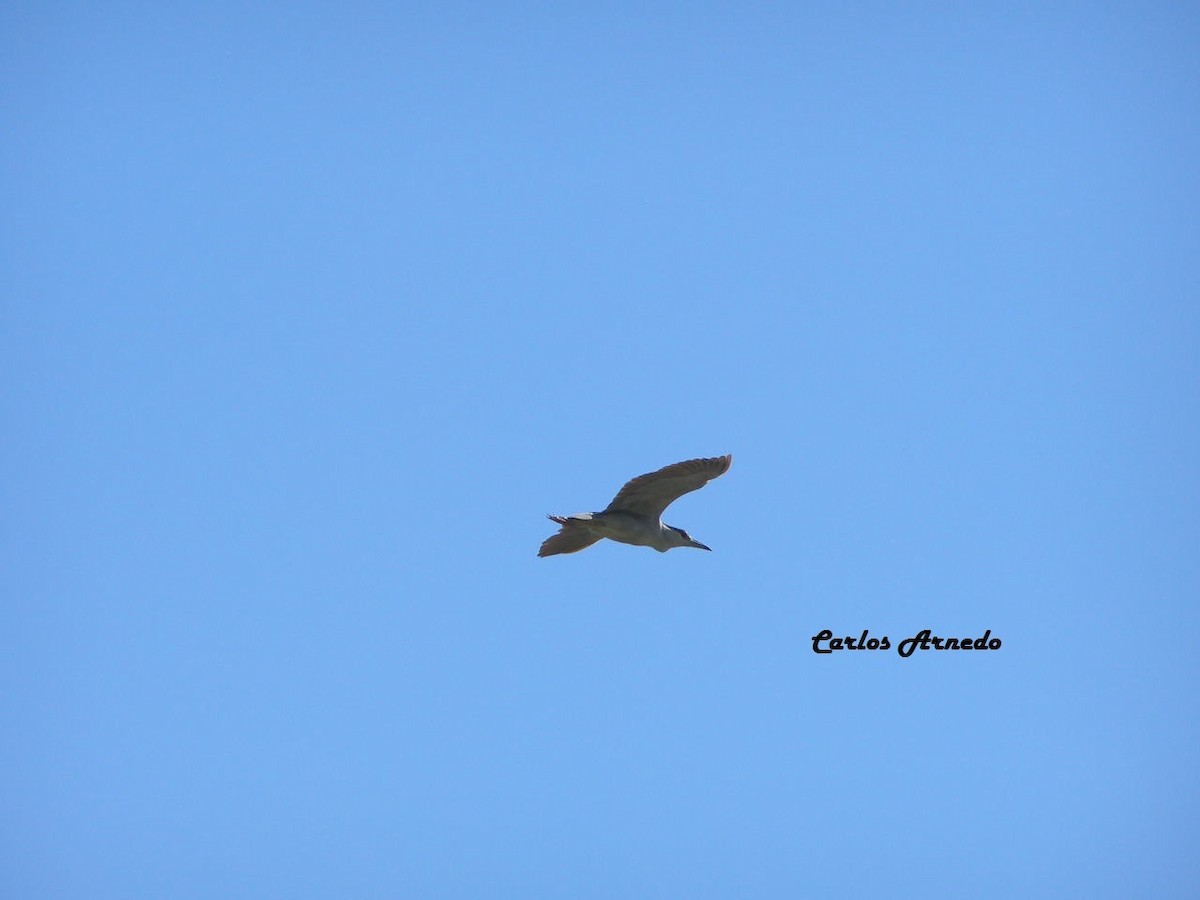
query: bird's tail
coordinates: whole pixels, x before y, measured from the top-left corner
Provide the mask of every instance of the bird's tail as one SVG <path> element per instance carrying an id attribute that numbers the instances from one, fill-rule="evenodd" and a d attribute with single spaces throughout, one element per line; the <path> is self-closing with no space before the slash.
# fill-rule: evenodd
<path id="1" fill-rule="evenodd" d="M 589 513 L 580 513 L 565 517 L 550 514 L 546 514 L 549 519 L 560 525 L 583 525 L 593 519 L 593 514 Z"/>

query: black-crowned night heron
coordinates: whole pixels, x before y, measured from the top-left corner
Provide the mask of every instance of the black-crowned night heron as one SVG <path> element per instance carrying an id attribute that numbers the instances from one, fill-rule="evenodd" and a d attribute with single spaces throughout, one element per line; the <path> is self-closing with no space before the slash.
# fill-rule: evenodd
<path id="1" fill-rule="evenodd" d="M 605 510 L 595 513 L 582 513 L 566 517 L 548 515 L 549 519 L 562 526 L 560 531 L 546 540 L 539 549 L 538 557 L 577 552 L 604 538 L 628 544 L 651 547 L 661 552 L 677 547 L 691 547 L 706 550 L 712 549 L 691 538 L 684 530 L 662 523 L 660 514 L 678 497 L 702 487 L 709 481 L 725 473 L 731 465 L 731 455 L 714 458 L 695 459 L 677 463 L 635 478 L 626 483 Z"/>

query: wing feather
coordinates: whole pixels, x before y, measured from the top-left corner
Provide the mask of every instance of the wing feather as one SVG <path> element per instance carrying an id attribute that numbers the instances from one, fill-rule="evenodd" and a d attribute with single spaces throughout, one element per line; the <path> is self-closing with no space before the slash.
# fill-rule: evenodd
<path id="1" fill-rule="evenodd" d="M 673 464 L 656 471 L 636 477 L 625 484 L 604 512 L 624 510 L 657 518 L 678 497 L 702 487 L 709 481 L 725 473 L 731 465 L 731 453 L 721 457 L 694 459 Z"/>
<path id="2" fill-rule="evenodd" d="M 539 557 L 577 552 L 588 547 L 602 539 L 602 536 L 596 535 L 585 527 L 573 524 L 561 517 L 549 516 L 553 521 L 563 524 L 561 530 L 543 542 L 538 553 Z"/>

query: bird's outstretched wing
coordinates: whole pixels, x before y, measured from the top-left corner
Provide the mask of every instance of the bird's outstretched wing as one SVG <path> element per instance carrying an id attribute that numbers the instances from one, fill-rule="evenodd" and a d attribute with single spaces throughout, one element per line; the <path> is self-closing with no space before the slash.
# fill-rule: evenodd
<path id="1" fill-rule="evenodd" d="M 623 510 L 656 518 L 660 517 L 665 508 L 680 496 L 703 487 L 708 481 L 725 473 L 731 465 L 731 454 L 719 457 L 695 459 L 677 463 L 653 472 L 636 477 L 625 484 L 604 512 Z"/>
<path id="2" fill-rule="evenodd" d="M 563 526 L 559 532 L 546 539 L 542 544 L 538 553 L 539 557 L 576 552 L 586 548 L 603 538 L 594 534 L 585 527 L 575 524 L 563 517 L 548 515 L 548 518 Z"/>

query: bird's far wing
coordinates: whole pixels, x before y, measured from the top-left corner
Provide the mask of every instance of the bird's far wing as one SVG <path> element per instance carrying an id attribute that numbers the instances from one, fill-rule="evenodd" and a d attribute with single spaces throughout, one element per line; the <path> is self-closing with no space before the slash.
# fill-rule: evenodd
<path id="1" fill-rule="evenodd" d="M 668 505 L 682 495 L 700 488 L 710 480 L 724 474 L 731 465 L 731 454 L 723 457 L 694 459 L 667 466 L 657 471 L 636 477 L 625 484 L 604 512 L 623 510 L 658 518 Z"/>
<path id="2" fill-rule="evenodd" d="M 543 542 L 538 553 L 539 557 L 577 552 L 588 547 L 602 539 L 602 536 L 596 535 L 584 527 L 567 523 L 556 533 Z M 560 518 L 551 517 L 554 521 L 563 522 Z"/>

